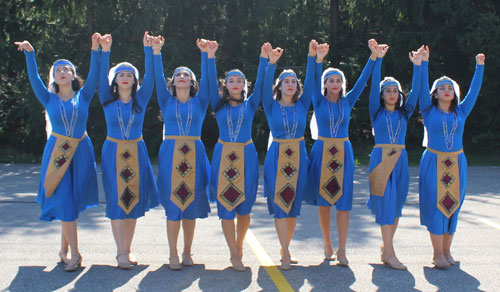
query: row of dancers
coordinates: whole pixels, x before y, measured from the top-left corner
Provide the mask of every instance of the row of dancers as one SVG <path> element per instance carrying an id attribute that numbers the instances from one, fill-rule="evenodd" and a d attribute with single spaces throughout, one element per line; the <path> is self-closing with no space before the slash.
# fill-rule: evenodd
<path id="1" fill-rule="evenodd" d="M 166 39 L 145 32 L 143 39 L 145 58 L 145 72 L 141 85 L 138 70 L 129 62 L 122 62 L 109 69 L 112 35 L 92 34 L 90 70 L 85 83 L 77 74 L 75 66 L 67 59 L 56 60 L 50 69 L 47 87 L 39 76 L 33 47 L 28 41 L 14 42 L 25 54 L 29 78 L 36 96 L 47 112 L 52 129 L 44 149 L 37 200 L 41 207 L 41 220 L 60 220 L 62 228 L 60 256 L 66 271 L 73 271 L 82 264 L 77 237 L 77 217 L 86 209 L 98 204 L 97 172 L 92 142 L 86 133 L 89 104 L 97 87 L 107 123 L 107 137 L 102 148 L 102 173 L 106 202 L 106 216 L 110 219 L 117 250 L 117 267 L 128 270 L 139 262 L 130 251 L 137 219 L 161 203 L 165 209 L 169 251 L 169 268 L 175 270 L 194 265 L 191 250 L 197 218 L 206 218 L 210 210 L 209 201 L 215 202 L 230 255 L 231 267 L 238 272 L 246 270 L 242 261 L 244 237 L 250 225 L 250 214 L 256 198 L 259 174 L 258 155 L 251 136 L 254 114 L 262 103 L 272 135 L 264 164 L 264 192 L 281 247 L 281 269 L 288 270 L 297 260 L 291 256 L 289 249 L 303 201 L 318 206 L 318 218 L 324 241 L 324 258 L 347 267 L 346 247 L 349 219 L 353 197 L 354 156 L 348 133 L 350 114 L 371 75 L 369 109 L 375 140 L 369 167 L 370 196 L 367 203 L 382 231 L 381 261 L 393 269 L 407 269 L 396 256 L 393 240 L 409 188 L 408 157 L 405 148 L 407 121 L 414 111 L 418 100 L 426 131 L 427 145 L 420 162 L 419 192 L 421 224 L 427 227 L 434 250 L 433 263 L 440 269 L 455 264 L 450 251 L 460 209 L 464 200 L 467 178 L 467 163 L 462 147 L 464 124 L 478 96 L 483 76 L 485 55 L 476 55 L 476 69 L 469 92 L 462 101 L 457 82 L 446 76 L 437 79 L 429 90 L 428 64 L 430 52 L 426 45 L 408 54 L 414 68 L 410 94 L 405 94 L 398 80 L 392 77 L 381 78 L 381 65 L 390 46 L 369 39 L 370 56 L 352 90 L 347 91 L 344 73 L 336 68 L 321 69 L 330 46 L 313 40 L 309 44 L 304 85 L 293 70 L 283 70 L 274 81 L 277 63 L 285 50 L 265 42 L 261 48 L 256 80 L 250 95 L 247 77 L 238 68 L 229 71 L 218 81 L 215 56 L 219 46 L 216 41 L 197 39 L 197 45 L 201 52 L 201 77 L 200 81 L 188 67 L 177 67 L 169 80 L 165 78 L 161 51 Z M 142 133 L 144 116 L 156 82 L 156 93 L 164 124 L 164 138 L 159 151 L 159 176 L 155 179 Z M 210 165 L 200 135 L 209 102 L 215 115 L 220 132 Z M 310 125 L 315 141 L 309 158 L 304 141 L 307 114 L 312 102 L 314 115 Z M 330 236 L 331 208 L 334 204 L 337 210 L 338 249 L 334 250 Z M 183 230 L 184 244 L 181 261 L 176 247 L 181 225 Z"/>

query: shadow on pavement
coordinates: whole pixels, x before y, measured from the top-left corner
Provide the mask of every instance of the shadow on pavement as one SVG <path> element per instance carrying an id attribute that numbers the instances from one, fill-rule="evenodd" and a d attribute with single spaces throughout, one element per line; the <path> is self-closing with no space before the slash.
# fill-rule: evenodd
<path id="1" fill-rule="evenodd" d="M 433 267 L 423 267 L 425 278 L 429 283 L 438 287 L 439 291 L 482 291 L 478 289 L 481 283 L 474 277 L 464 271 L 460 267 L 460 262 L 457 262 L 457 264 L 445 270 L 441 270 L 437 268 Z"/>
<path id="2" fill-rule="evenodd" d="M 124 285 L 131 279 L 149 266 L 145 265 L 139 265 L 130 270 L 119 270 L 116 266 L 102 265 L 92 265 L 88 271 L 83 276 L 77 280 L 74 287 L 74 291 L 97 291 L 111 291 Z"/>
<path id="3" fill-rule="evenodd" d="M 372 278 L 372 283 L 380 288 L 376 291 L 384 292 L 385 291 L 420 291 L 414 288 L 416 283 L 414 276 L 407 270 L 395 270 L 388 267 L 382 264 L 369 264 L 373 267 Z"/>
<path id="4" fill-rule="evenodd" d="M 15 277 L 8 287 L 8 291 L 16 292 L 19 291 L 34 291 L 35 288 L 37 292 L 53 291 L 62 288 L 76 279 L 85 268 L 79 268 L 75 271 L 70 273 L 64 271 L 64 265 L 60 263 L 50 271 L 43 271 L 47 268 L 44 266 L 20 266 Z"/>

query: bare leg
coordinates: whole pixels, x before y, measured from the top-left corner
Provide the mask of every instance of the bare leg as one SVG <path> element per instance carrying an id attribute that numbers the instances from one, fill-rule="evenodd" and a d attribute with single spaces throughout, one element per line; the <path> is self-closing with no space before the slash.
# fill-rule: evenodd
<path id="1" fill-rule="evenodd" d="M 191 253 L 191 249 L 194 237 L 195 228 L 196 224 L 196 220 L 183 219 L 182 221 L 182 225 L 184 238 L 184 246 L 183 253 L 186 254 L 190 255 Z"/>
<path id="2" fill-rule="evenodd" d="M 177 244 L 181 223 L 182 222 L 178 221 L 167 220 L 167 234 L 169 246 L 169 250 L 170 254 L 169 259 L 170 263 L 169 264 L 169 268 L 177 270 L 182 268 L 181 267 L 180 262 L 178 257 Z"/>
<path id="3" fill-rule="evenodd" d="M 346 257 L 346 244 L 348 232 L 349 218 L 349 211 L 337 210 L 337 226 L 338 238 L 339 246 L 337 250 L 337 259 L 341 265 L 346 266 L 348 265 L 348 261 Z"/>
<path id="4" fill-rule="evenodd" d="M 118 219 L 116 220 L 111 220 L 112 230 L 115 241 L 116 246 L 117 248 L 117 256 L 121 255 L 126 253 L 125 241 L 124 220 Z"/>
<path id="5" fill-rule="evenodd" d="M 452 256 L 451 255 L 451 246 L 453 239 L 453 234 L 446 233 L 443 237 L 443 251 L 446 259 L 450 264 L 451 265 L 455 265 L 456 263 Z"/>
<path id="6" fill-rule="evenodd" d="M 237 255 L 236 243 L 236 239 L 235 226 L 234 219 L 229 220 L 225 219 L 221 219 L 221 224 L 226 241 L 229 249 L 231 258 L 232 258 Z"/>
<path id="7" fill-rule="evenodd" d="M 65 236 L 61 228 L 61 248 L 59 252 L 60 261 L 66 264 L 68 261 L 67 254 L 69 249 L 69 245 L 68 241 Z"/>
<path id="8" fill-rule="evenodd" d="M 290 253 L 288 247 L 289 247 L 289 243 L 288 234 L 289 233 L 288 220 L 287 218 L 275 218 L 275 226 L 279 241 L 280 241 L 281 249 L 283 253 L 282 256 L 282 263 L 281 268 L 285 270 L 286 270 L 290 269 L 291 265 Z"/>
<path id="9" fill-rule="evenodd" d="M 332 260 L 333 253 L 333 249 L 330 232 L 331 220 L 331 206 L 319 206 L 318 209 L 318 217 L 323 237 L 324 245 L 324 253 L 325 259 L 330 260 Z"/>
<path id="10" fill-rule="evenodd" d="M 395 230 L 395 226 L 397 226 L 397 221 L 391 225 L 381 225 L 381 230 L 383 242 L 384 247 L 382 251 L 381 258 L 382 262 L 387 265 L 394 269 L 403 270 L 408 268 L 402 264 L 396 256 L 393 245 L 393 239 Z"/>
<path id="11" fill-rule="evenodd" d="M 132 264 L 136 265 L 138 260 L 134 257 L 136 256 L 131 255 L 131 246 L 135 232 L 136 225 L 137 221 L 136 219 L 125 219 L 124 222 L 124 232 L 125 230 L 124 237 L 125 251 L 129 258 L 129 262 Z"/>
<path id="12" fill-rule="evenodd" d="M 449 267 L 450 265 L 447 261 L 444 255 L 443 245 L 444 239 L 444 235 L 437 235 L 429 232 L 431 239 L 434 254 L 433 258 L 433 262 L 437 267 L 441 269 Z"/>
<path id="13" fill-rule="evenodd" d="M 237 214 L 237 223 L 236 227 L 237 231 L 236 245 L 237 255 L 241 257 L 242 257 L 243 253 L 243 244 L 245 237 L 250 225 L 250 214 L 245 215 L 241 215 Z"/>
<path id="14" fill-rule="evenodd" d="M 81 265 L 81 256 L 79 252 L 78 246 L 77 225 L 77 221 L 75 220 L 70 222 L 65 222 L 61 221 L 62 231 L 63 236 L 67 241 L 70 247 L 71 251 L 71 259 L 67 263 L 66 268 L 65 266 L 65 271 L 74 271 L 77 267 Z"/>

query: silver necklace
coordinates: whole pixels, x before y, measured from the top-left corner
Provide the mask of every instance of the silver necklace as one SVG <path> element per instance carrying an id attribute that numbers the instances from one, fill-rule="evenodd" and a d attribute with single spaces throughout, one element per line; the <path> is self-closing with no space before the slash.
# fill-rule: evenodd
<path id="1" fill-rule="evenodd" d="M 240 104 L 236 129 L 233 129 L 233 125 L 231 113 L 231 106 L 228 104 L 226 104 L 227 120 L 228 129 L 231 142 L 235 143 L 237 139 L 242 125 L 244 113 L 244 108 L 245 104 Z"/>
<path id="2" fill-rule="evenodd" d="M 450 133 L 448 133 L 448 127 L 445 115 L 442 110 L 441 113 L 443 128 L 443 132 L 445 140 L 445 145 L 447 149 L 448 150 L 452 150 L 454 142 L 454 135 L 456 131 L 458 125 L 456 112 L 453 112 L 453 120 L 452 129 Z"/>
<path id="3" fill-rule="evenodd" d="M 71 120 L 72 121 L 68 122 L 68 119 L 64 105 L 61 99 L 59 98 L 58 97 L 58 101 L 60 112 L 61 118 L 63 122 L 64 127 L 66 136 L 71 137 L 73 136 L 74 130 L 78 116 L 78 112 L 77 108 L 78 102 L 77 98 L 74 98 L 69 101 L 72 103 L 72 113 Z"/>
<path id="4" fill-rule="evenodd" d="M 285 131 L 286 135 L 286 139 L 293 139 L 295 136 L 298 125 L 297 113 L 296 104 L 293 105 L 293 123 L 291 131 L 290 128 L 289 123 L 286 111 L 283 105 L 280 104 L 280 108 L 282 115 L 283 120 L 283 124 Z"/>
<path id="5" fill-rule="evenodd" d="M 179 132 L 181 136 L 188 136 L 192 120 L 193 113 L 192 106 L 192 101 L 191 99 L 187 101 L 188 105 L 188 112 L 186 124 L 185 129 L 183 126 L 182 119 L 180 111 L 180 104 L 178 100 L 176 98 L 176 116 L 178 128 Z"/>
<path id="6" fill-rule="evenodd" d="M 124 140 L 128 140 L 130 134 L 131 128 L 135 118 L 135 115 L 132 108 L 131 109 L 129 118 L 128 123 L 126 129 L 124 125 L 122 111 L 120 101 L 116 101 L 117 109 L 117 115 L 121 133 L 123 141 Z"/>
<path id="7" fill-rule="evenodd" d="M 393 131 L 392 121 L 389 113 L 387 109 L 384 110 L 386 118 L 386 122 L 390 144 L 396 144 L 398 138 L 401 130 L 401 117 L 398 113 L 398 124 L 397 129 L 395 134 Z"/>
<path id="8" fill-rule="evenodd" d="M 328 101 L 329 113 L 330 128 L 331 138 L 335 138 L 337 135 L 340 126 L 344 118 L 344 112 L 343 108 L 342 99 L 339 99 L 338 103 L 339 113 L 339 117 L 337 123 L 335 123 L 335 119 L 332 104 L 333 103 Z"/>

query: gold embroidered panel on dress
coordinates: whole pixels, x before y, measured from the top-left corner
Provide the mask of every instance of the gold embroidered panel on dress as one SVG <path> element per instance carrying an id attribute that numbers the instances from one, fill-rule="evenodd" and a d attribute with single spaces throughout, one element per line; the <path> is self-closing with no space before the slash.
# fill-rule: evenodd
<path id="1" fill-rule="evenodd" d="M 76 151 L 80 141 L 84 139 L 87 134 L 85 133 L 80 139 L 69 137 L 52 132 L 52 136 L 56 137 L 55 145 L 52 150 L 44 182 L 44 187 L 46 192 L 45 196 L 48 198 L 52 196 L 53 193 L 58 186 L 62 178 L 65 174 L 71 162 L 75 152 Z"/>
<path id="2" fill-rule="evenodd" d="M 279 142 L 279 155 L 277 164 L 277 168 L 275 188 L 274 203 L 280 207 L 285 213 L 289 213 L 293 205 L 297 188 L 298 176 L 298 171 L 300 164 L 300 142 L 304 137 L 296 139 L 272 139 L 276 142 Z"/>
<path id="3" fill-rule="evenodd" d="M 344 142 L 348 140 L 348 138 L 326 138 L 321 136 L 317 138 L 323 142 L 323 147 L 321 171 L 319 193 L 329 204 L 334 205 L 339 200 L 343 193 L 344 162 Z"/>
<path id="4" fill-rule="evenodd" d="M 171 193 L 170 200 L 183 212 L 195 199 L 195 190 L 196 168 L 196 151 L 195 140 L 199 140 L 199 137 L 187 136 L 167 136 L 168 139 L 175 139 L 175 146 L 172 161 Z"/>
<path id="5" fill-rule="evenodd" d="M 385 191 L 388 180 L 393 171 L 394 168 L 401 155 L 402 151 L 405 147 L 404 145 L 394 144 L 376 144 L 374 148 L 382 148 L 382 159 L 380 163 L 370 172 L 369 176 L 370 188 L 371 194 L 378 196 L 384 196 Z"/>
<path id="6" fill-rule="evenodd" d="M 217 200 L 230 212 L 240 204 L 245 201 L 245 174 L 244 176 L 245 167 L 244 150 L 245 146 L 251 143 L 251 139 L 245 143 L 236 143 L 226 142 L 219 140 L 218 142 L 222 144 L 222 148 L 221 157 L 219 165 L 217 196 Z"/>
<path id="7" fill-rule="evenodd" d="M 437 169 L 436 167 L 437 175 L 437 208 L 448 218 L 450 218 L 460 205 L 460 185 L 459 176 L 458 155 L 464 151 L 460 150 L 456 152 L 442 152 L 432 149 L 426 148 L 431 152 L 437 155 Z"/>

